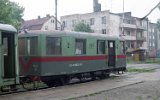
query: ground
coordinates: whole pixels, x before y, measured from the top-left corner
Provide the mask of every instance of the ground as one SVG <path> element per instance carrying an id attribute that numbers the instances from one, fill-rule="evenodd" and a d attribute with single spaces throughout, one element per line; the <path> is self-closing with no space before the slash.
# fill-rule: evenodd
<path id="1" fill-rule="evenodd" d="M 116 75 L 112 74 L 112 76 L 108 79 L 102 80 L 98 80 L 90 82 L 72 85 L 69 85 L 56 88 L 53 88 L 41 90 L 27 92 L 14 94 L 0 96 L 0 100 L 50 100 L 160 100 L 160 65 L 156 64 L 129 64 L 127 67 L 129 72 L 127 72 L 124 74 Z"/>

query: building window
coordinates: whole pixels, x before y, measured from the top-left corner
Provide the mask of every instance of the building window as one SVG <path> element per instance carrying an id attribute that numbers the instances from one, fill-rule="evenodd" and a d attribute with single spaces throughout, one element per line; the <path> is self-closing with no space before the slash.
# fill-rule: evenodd
<path id="1" fill-rule="evenodd" d="M 67 27 L 67 21 L 63 21 L 63 27 Z"/>
<path id="2" fill-rule="evenodd" d="M 48 30 L 48 26 L 45 26 L 45 30 Z"/>
<path id="3" fill-rule="evenodd" d="M 153 34 L 153 39 L 154 41 L 155 37 Z"/>
<path id="4" fill-rule="evenodd" d="M 153 47 L 155 47 L 155 43 L 153 43 Z"/>
<path id="5" fill-rule="evenodd" d="M 97 43 L 97 54 L 105 54 L 105 41 L 103 40 L 98 40 Z"/>
<path id="6" fill-rule="evenodd" d="M 127 42 L 127 47 L 130 48 L 134 48 L 134 43 L 132 42 Z"/>
<path id="7" fill-rule="evenodd" d="M 131 48 L 134 48 L 134 44 L 132 42 L 131 44 Z"/>
<path id="8" fill-rule="evenodd" d="M 102 34 L 106 34 L 106 29 L 102 29 Z"/>
<path id="9" fill-rule="evenodd" d="M 90 25 L 94 25 L 95 18 L 94 20 L 94 18 L 90 18 Z"/>
<path id="10" fill-rule="evenodd" d="M 72 26 L 73 28 L 76 24 L 76 20 L 72 20 Z"/>
<path id="11" fill-rule="evenodd" d="M 126 31 L 126 33 L 129 37 L 131 34 L 131 32 L 130 31 Z"/>
<path id="12" fill-rule="evenodd" d="M 31 37 L 27 38 L 27 54 L 30 55 L 37 55 L 38 49 L 38 41 L 37 37 Z"/>
<path id="13" fill-rule="evenodd" d="M 20 38 L 18 39 L 19 51 L 19 55 L 25 55 L 25 38 Z"/>
<path id="14" fill-rule="evenodd" d="M 143 37 L 143 33 L 141 31 L 140 33 L 140 37 Z"/>
<path id="15" fill-rule="evenodd" d="M 75 54 L 77 55 L 81 55 L 86 54 L 86 40 L 82 39 L 76 39 L 75 42 Z"/>
<path id="16" fill-rule="evenodd" d="M 102 24 L 106 24 L 106 16 L 105 16 L 101 18 L 102 20 Z"/>
<path id="17" fill-rule="evenodd" d="M 51 23 L 54 23 L 54 20 L 51 20 Z"/>
<path id="18" fill-rule="evenodd" d="M 49 55 L 60 55 L 61 53 L 61 38 L 55 37 L 47 37 L 46 40 L 46 54 Z"/>
<path id="19" fill-rule="evenodd" d="M 150 34 L 149 38 L 152 39 L 152 36 Z"/>
<path id="20" fill-rule="evenodd" d="M 85 25 L 86 21 L 87 20 L 82 20 L 82 24 L 83 22 Z"/>
<path id="21" fill-rule="evenodd" d="M 150 41 L 150 46 L 152 46 L 151 42 Z"/>
<path id="22" fill-rule="evenodd" d="M 154 32 L 154 27 L 152 30 L 153 34 Z"/>

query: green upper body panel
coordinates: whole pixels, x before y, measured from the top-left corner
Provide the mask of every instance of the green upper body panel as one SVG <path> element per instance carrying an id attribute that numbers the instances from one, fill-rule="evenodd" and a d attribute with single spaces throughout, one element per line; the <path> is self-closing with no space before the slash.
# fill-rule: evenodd
<path id="1" fill-rule="evenodd" d="M 97 33 L 89 33 L 81 32 L 77 32 L 71 31 L 73 32 L 60 31 L 46 30 L 48 31 L 44 30 L 45 31 L 39 30 L 35 30 L 33 31 L 29 31 L 25 33 L 23 33 L 23 32 L 19 34 L 20 38 L 22 35 L 22 37 L 26 36 L 24 37 L 37 36 L 41 35 L 50 36 L 61 37 L 66 36 L 78 38 L 92 38 L 110 40 L 115 40 L 119 38 L 115 36 L 111 36 Z"/>

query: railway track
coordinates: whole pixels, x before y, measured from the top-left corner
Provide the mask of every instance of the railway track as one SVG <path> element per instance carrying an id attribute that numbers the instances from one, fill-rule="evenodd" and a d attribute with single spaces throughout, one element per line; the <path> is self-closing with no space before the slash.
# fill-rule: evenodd
<path id="1" fill-rule="evenodd" d="M 97 78 L 94 80 L 91 79 L 93 78 L 86 78 L 82 80 L 76 79 L 78 78 L 74 78 L 68 83 L 70 84 L 64 85 L 60 85 L 53 87 L 49 87 L 45 84 L 43 83 L 39 83 L 35 84 L 31 83 L 29 84 L 25 84 L 25 86 L 23 85 L 18 85 L 18 87 L 16 91 L 8 91 L 1 93 L 0 92 L 0 96 L 4 95 L 8 95 L 13 94 L 14 95 L 15 94 L 29 92 L 40 90 L 45 90 L 49 89 L 58 88 L 64 86 L 65 87 L 66 86 L 70 86 L 84 83 L 98 81 L 103 80 L 105 79 L 102 79 Z M 106 79 L 110 78 L 114 78 L 116 76 L 110 76 L 112 77 L 104 78 Z M 40 87 L 36 84 L 41 84 L 42 85 L 43 84 L 43 86 L 40 86 Z"/>
<path id="2" fill-rule="evenodd" d="M 142 83 L 141 81 L 133 82 L 129 82 L 121 83 L 121 81 L 116 81 L 116 79 L 112 80 L 108 79 L 105 80 L 97 81 L 86 82 L 81 84 L 73 84 L 59 87 L 49 88 L 42 89 L 34 91 L 25 91 L 18 93 L 9 94 L 1 96 L 0 100 L 8 100 L 8 98 L 12 98 L 12 100 L 43 100 L 47 98 L 51 98 L 55 100 L 60 100 L 70 98 L 78 97 L 89 94 L 95 93 L 95 91 L 102 92 L 107 90 L 108 91 L 115 89 L 124 87 L 136 84 L 138 84 Z M 114 83 L 109 82 L 109 81 L 116 82 L 116 84 Z M 31 99 L 26 99 L 29 98 Z M 94 86 L 96 87 L 93 87 Z M 98 87 L 100 88 L 97 88 Z M 92 90 L 94 91 L 91 91 Z"/>

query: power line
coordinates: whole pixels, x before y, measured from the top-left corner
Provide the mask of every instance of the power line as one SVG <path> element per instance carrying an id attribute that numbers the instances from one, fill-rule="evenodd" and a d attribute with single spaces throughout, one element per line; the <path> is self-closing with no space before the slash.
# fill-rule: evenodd
<path id="1" fill-rule="evenodd" d="M 152 8 L 148 14 L 141 19 L 144 19 L 149 15 L 157 8 L 159 7 L 160 10 L 160 2 L 153 8 Z"/>

